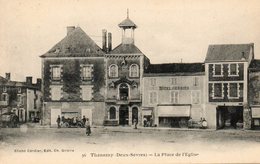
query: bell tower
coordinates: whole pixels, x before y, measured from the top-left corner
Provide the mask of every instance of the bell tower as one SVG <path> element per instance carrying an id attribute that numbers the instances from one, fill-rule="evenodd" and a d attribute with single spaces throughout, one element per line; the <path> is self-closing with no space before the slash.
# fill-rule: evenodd
<path id="1" fill-rule="evenodd" d="M 129 18 L 129 11 L 127 8 L 127 18 L 121 22 L 118 26 L 122 29 L 122 44 L 134 44 L 134 31 L 137 27 L 135 23 L 131 20 Z"/>

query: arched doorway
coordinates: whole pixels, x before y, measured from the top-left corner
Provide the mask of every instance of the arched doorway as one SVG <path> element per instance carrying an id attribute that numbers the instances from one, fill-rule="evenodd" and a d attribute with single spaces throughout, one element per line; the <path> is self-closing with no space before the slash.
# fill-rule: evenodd
<path id="1" fill-rule="evenodd" d="M 119 90 L 119 96 L 120 100 L 128 100 L 129 92 L 129 88 L 127 84 L 126 83 L 122 83 L 121 85 L 120 83 Z"/>
<path id="2" fill-rule="evenodd" d="M 124 105 L 121 105 L 119 109 L 119 125 L 128 125 L 129 117 L 129 110 L 128 106 Z"/>
<path id="3" fill-rule="evenodd" d="M 135 118 L 138 123 L 138 108 L 137 107 L 133 107 L 132 110 L 132 124 L 134 124 L 134 120 Z"/>

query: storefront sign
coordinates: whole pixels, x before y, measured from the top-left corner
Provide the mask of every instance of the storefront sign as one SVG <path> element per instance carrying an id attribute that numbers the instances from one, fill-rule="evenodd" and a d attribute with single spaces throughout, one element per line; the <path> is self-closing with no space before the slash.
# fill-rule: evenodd
<path id="1" fill-rule="evenodd" d="M 189 117 L 190 115 L 190 106 L 158 106 L 158 116 L 161 117 Z"/>
<path id="2" fill-rule="evenodd" d="M 169 87 L 159 86 L 159 90 L 189 90 L 189 86 L 175 86 Z"/>

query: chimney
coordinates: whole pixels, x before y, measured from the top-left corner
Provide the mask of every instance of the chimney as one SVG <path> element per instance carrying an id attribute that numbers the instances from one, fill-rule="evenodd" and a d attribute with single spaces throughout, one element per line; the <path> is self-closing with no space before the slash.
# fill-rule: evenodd
<path id="1" fill-rule="evenodd" d="M 26 84 L 28 85 L 32 85 L 32 78 L 33 77 L 29 76 L 27 77 L 26 78 Z"/>
<path id="2" fill-rule="evenodd" d="M 67 35 L 71 34 L 75 29 L 75 26 L 67 26 Z"/>
<path id="3" fill-rule="evenodd" d="M 112 35 L 110 31 L 108 34 L 108 51 L 109 53 L 112 49 Z"/>
<path id="4" fill-rule="evenodd" d="M 103 29 L 102 32 L 102 47 L 103 51 L 105 51 L 106 53 L 107 49 L 107 30 Z"/>
<path id="5" fill-rule="evenodd" d="M 11 79 L 11 74 L 10 73 L 6 73 L 6 78 L 9 82 Z"/>
<path id="6" fill-rule="evenodd" d="M 42 80 L 39 78 L 37 78 L 36 86 L 39 88 L 41 88 L 41 86 Z"/>

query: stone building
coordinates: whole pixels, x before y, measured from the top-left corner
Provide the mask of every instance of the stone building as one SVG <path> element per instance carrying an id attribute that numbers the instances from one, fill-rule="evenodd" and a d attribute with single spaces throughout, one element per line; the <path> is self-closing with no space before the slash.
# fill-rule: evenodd
<path id="1" fill-rule="evenodd" d="M 140 124 L 141 118 L 140 116 L 141 110 L 140 110 L 142 98 L 141 97 L 143 72 L 146 66 L 147 67 L 149 63 L 149 59 L 135 46 L 134 41 L 134 31 L 137 27 L 136 24 L 127 17 L 127 18 L 120 23 L 119 26 L 122 30 L 122 43 L 110 51 L 111 47 L 110 39 L 108 39 L 108 52 L 105 57 L 106 73 L 106 87 L 105 98 L 106 112 L 105 125 L 132 125 L 135 118 Z"/>
<path id="2" fill-rule="evenodd" d="M 26 77 L 26 82 L 14 81 L 11 80 L 11 75 L 10 73 L 6 73 L 6 77 L 4 78 L 0 76 L 0 96 L 1 94 L 0 101 L 0 114 L 11 112 L 15 113 L 19 118 L 20 123 L 21 122 L 26 122 L 35 121 L 35 117 L 41 119 L 42 100 L 41 87 L 41 79 L 37 79 L 37 81 L 34 85 L 32 82 L 32 77 Z"/>
<path id="3" fill-rule="evenodd" d="M 206 89 L 205 94 L 207 98 L 206 103 L 206 119 L 208 120 L 208 124 L 210 128 L 234 128 L 246 126 L 248 121 L 247 116 L 249 112 L 247 105 L 248 101 L 248 72 L 249 66 L 251 62 L 254 57 L 254 44 L 229 44 L 227 45 L 210 45 L 208 49 L 207 55 L 205 61 Z"/>
<path id="4" fill-rule="evenodd" d="M 203 63 L 172 63 L 170 64 L 151 64 L 145 71 L 143 80 L 142 113 L 142 124 L 145 118 L 152 126 L 167 127 L 187 127 L 187 122 L 191 117 L 194 121 L 199 122 L 204 116 L 205 110 L 204 79 L 205 75 Z"/>
<path id="5" fill-rule="evenodd" d="M 42 71 L 43 87 L 42 85 L 43 96 L 44 124 L 49 124 L 52 126 L 56 126 L 56 120 L 59 115 L 65 118 L 72 118 L 77 117 L 80 119 L 84 116 L 90 119 L 90 122 L 102 126 L 105 115 L 104 97 L 105 91 L 105 71 L 104 56 L 105 54 L 101 48 L 79 27 L 69 26 L 71 27 L 67 27 L 67 34 L 65 37 L 46 53 L 41 56 L 42 60 Z"/>

